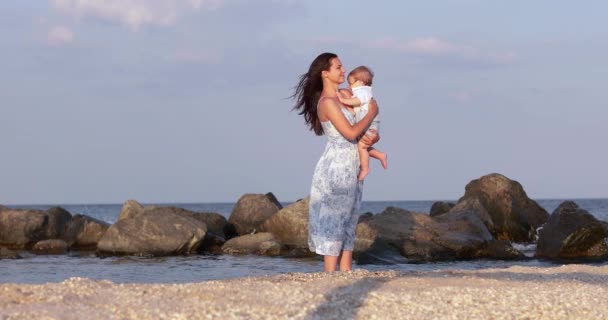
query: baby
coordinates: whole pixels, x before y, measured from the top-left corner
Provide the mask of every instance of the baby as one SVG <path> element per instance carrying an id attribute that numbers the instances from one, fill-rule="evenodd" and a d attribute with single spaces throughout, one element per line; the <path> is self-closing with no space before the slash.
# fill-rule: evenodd
<path id="1" fill-rule="evenodd" d="M 347 97 L 341 91 L 338 95 L 338 98 L 341 103 L 354 108 L 357 121 L 359 121 L 367 114 L 370 100 L 373 98 L 372 87 L 371 87 L 374 74 L 368 67 L 360 66 L 350 72 L 347 77 L 348 84 L 352 92 L 352 97 Z M 363 180 L 370 173 L 369 162 L 370 156 L 381 161 L 383 168 L 387 170 L 387 157 L 386 153 L 380 151 L 360 141 L 358 143 L 358 149 L 360 160 L 360 170 L 358 179 Z M 379 124 L 380 120 L 376 116 L 373 120 L 368 130 L 372 129 L 379 133 Z"/>

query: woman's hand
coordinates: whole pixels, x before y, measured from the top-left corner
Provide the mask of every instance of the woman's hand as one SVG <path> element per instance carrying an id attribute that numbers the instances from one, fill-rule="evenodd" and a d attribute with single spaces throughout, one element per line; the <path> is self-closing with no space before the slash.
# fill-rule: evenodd
<path id="1" fill-rule="evenodd" d="M 380 140 L 380 137 L 376 130 L 372 129 L 370 129 L 361 137 L 360 141 L 365 145 L 369 147 L 376 143 Z"/>

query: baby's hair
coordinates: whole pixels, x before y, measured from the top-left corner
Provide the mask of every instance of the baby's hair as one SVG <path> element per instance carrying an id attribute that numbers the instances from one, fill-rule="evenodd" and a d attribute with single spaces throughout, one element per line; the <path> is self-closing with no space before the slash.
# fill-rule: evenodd
<path id="1" fill-rule="evenodd" d="M 354 69 L 348 74 L 348 77 L 352 77 L 363 82 L 366 85 L 371 86 L 373 80 L 374 74 L 371 70 L 371 69 L 365 66 L 359 66 Z"/>

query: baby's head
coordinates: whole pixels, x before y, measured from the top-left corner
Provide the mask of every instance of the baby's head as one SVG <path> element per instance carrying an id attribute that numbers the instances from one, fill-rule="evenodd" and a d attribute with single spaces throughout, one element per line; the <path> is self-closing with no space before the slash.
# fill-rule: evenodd
<path id="1" fill-rule="evenodd" d="M 354 69 L 348 74 L 347 79 L 348 83 L 351 88 L 355 87 L 364 86 L 371 86 L 373 79 L 374 75 L 372 71 L 368 67 L 364 66 L 359 66 Z"/>

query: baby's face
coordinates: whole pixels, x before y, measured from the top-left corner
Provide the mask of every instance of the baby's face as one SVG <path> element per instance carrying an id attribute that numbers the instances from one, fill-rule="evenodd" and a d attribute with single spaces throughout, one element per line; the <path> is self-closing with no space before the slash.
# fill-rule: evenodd
<path id="1" fill-rule="evenodd" d="M 363 82 L 359 80 L 354 78 L 353 76 L 349 76 L 347 79 L 349 86 L 351 89 L 357 87 L 359 87 L 363 85 Z"/>

